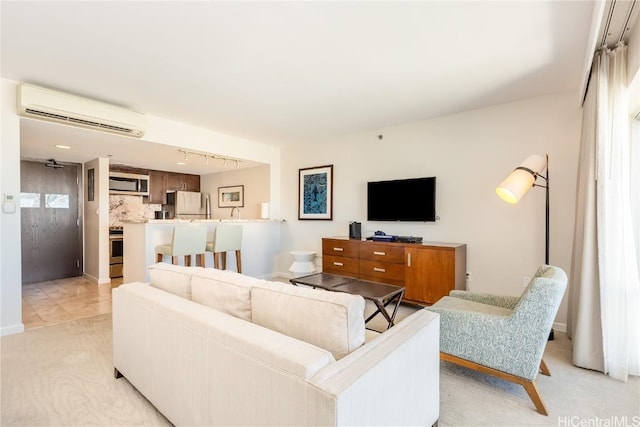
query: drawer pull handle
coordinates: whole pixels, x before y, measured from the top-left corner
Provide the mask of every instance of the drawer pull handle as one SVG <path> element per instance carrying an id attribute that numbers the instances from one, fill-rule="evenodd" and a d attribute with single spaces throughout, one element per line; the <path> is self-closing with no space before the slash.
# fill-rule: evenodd
<path id="1" fill-rule="evenodd" d="M 340 247 L 334 247 L 333 250 L 339 252 L 345 251 L 344 250 L 344 248 Z"/>
<path id="2" fill-rule="evenodd" d="M 382 272 L 382 273 L 386 272 L 386 269 L 382 268 L 374 267 L 373 270 L 377 272 Z"/>
<path id="3" fill-rule="evenodd" d="M 374 255 L 385 256 L 386 254 L 386 252 L 378 251 L 374 251 L 373 253 Z"/>
<path id="4" fill-rule="evenodd" d="M 411 267 L 411 253 L 408 253 L 407 258 L 407 266 L 410 267 Z"/>
<path id="5" fill-rule="evenodd" d="M 336 266 L 343 266 L 345 265 L 341 262 L 334 262 L 332 263 Z"/>

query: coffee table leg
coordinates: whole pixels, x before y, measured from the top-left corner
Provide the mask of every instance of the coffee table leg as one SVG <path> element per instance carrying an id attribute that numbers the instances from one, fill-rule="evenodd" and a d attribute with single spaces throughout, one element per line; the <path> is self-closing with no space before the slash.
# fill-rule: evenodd
<path id="1" fill-rule="evenodd" d="M 403 297 L 405 289 L 403 288 L 399 294 L 397 296 L 397 300 L 391 317 L 390 326 L 393 326 L 397 312 Z M 392 300 L 393 302 L 393 297 L 385 305 L 385 308 Z"/>
<path id="2" fill-rule="evenodd" d="M 387 330 L 394 325 L 395 317 L 404 293 L 404 288 L 399 293 L 395 295 L 384 303 L 378 299 L 372 299 L 378 309 L 365 320 L 365 324 L 375 317 L 379 312 L 384 316 L 388 323 Z M 391 316 L 389 314 L 386 307 L 395 300 L 396 302 L 394 309 Z"/>

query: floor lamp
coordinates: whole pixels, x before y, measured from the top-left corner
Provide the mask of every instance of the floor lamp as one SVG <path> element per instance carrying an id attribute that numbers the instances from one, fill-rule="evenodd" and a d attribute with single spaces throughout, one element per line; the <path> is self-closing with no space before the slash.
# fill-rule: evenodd
<path id="1" fill-rule="evenodd" d="M 546 232 L 545 239 L 545 264 L 549 264 L 549 185 L 548 154 L 544 157 L 539 155 L 529 155 L 496 189 L 497 195 L 506 202 L 513 204 L 517 203 L 531 188 L 536 187 L 545 188 L 546 192 L 545 219 Z M 542 185 L 535 183 L 538 177 L 545 180 L 546 185 Z M 541 175 L 541 172 L 546 169 L 546 175 Z"/>
<path id="2" fill-rule="evenodd" d="M 545 188 L 546 195 L 545 212 L 545 264 L 549 265 L 549 180 L 548 153 L 544 156 L 538 155 L 531 155 L 524 160 L 496 189 L 497 194 L 502 200 L 515 205 L 531 188 L 536 187 Z M 545 185 L 536 184 L 538 177 L 545 179 Z M 553 340 L 554 336 L 554 332 L 552 328 L 548 340 Z M 546 175 L 540 174 L 546 170 Z"/>

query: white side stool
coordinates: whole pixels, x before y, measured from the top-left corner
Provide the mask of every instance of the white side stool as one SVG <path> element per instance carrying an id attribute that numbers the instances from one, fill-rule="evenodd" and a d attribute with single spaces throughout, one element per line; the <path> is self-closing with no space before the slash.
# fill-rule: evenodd
<path id="1" fill-rule="evenodd" d="M 293 277 L 298 277 L 314 273 L 316 270 L 314 259 L 315 261 L 316 251 L 308 251 L 300 250 L 298 251 L 291 251 L 290 253 L 293 257 L 294 260 L 289 269 L 289 271 L 293 273 Z"/>

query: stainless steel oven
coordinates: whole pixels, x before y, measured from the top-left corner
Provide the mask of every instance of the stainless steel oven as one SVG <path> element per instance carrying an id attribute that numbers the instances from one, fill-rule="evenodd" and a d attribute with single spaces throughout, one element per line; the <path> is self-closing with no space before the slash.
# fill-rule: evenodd
<path id="1" fill-rule="evenodd" d="M 110 278 L 123 277 L 123 231 L 122 227 L 110 227 L 109 239 L 110 269 Z"/>

